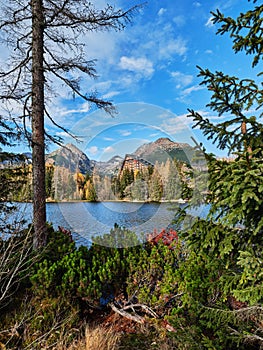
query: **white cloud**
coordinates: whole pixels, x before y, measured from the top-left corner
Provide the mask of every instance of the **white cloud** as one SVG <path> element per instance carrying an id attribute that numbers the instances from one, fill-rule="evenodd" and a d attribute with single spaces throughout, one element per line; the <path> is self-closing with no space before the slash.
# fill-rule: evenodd
<path id="1" fill-rule="evenodd" d="M 182 131 L 187 130 L 191 130 L 191 126 L 193 123 L 193 121 L 189 118 L 187 118 L 187 114 L 182 114 L 184 115 L 176 116 L 177 117 L 167 119 L 160 125 L 163 130 L 170 134 L 177 134 Z"/>
<path id="2" fill-rule="evenodd" d="M 165 119 L 160 126 L 163 130 L 169 134 L 174 136 L 175 138 L 179 136 L 183 135 L 183 139 L 181 139 L 181 142 L 187 142 L 189 143 L 191 137 L 193 136 L 197 137 L 197 135 L 194 135 L 192 127 L 193 127 L 194 123 L 193 119 L 187 116 L 190 114 L 182 114 L 177 116 Z M 217 121 L 219 120 L 218 116 L 212 115 L 211 115 L 209 111 L 201 110 L 196 110 L 196 112 L 212 121 Z M 198 142 L 199 144 L 199 140 L 197 140 Z"/>
<path id="3" fill-rule="evenodd" d="M 120 59 L 120 61 L 119 65 L 121 69 L 126 70 L 133 72 L 139 73 L 145 77 L 150 78 L 154 72 L 153 63 L 149 60 L 145 58 L 139 58 L 123 56 Z"/>
<path id="4" fill-rule="evenodd" d="M 213 51 L 208 49 L 204 52 L 207 54 L 213 54 Z"/>
<path id="5" fill-rule="evenodd" d="M 178 71 L 174 71 L 176 72 L 171 72 L 171 75 L 174 80 L 175 81 L 177 85 L 176 86 L 177 88 L 181 88 L 186 86 L 192 83 L 193 79 L 193 77 L 192 75 L 188 75 L 180 72 Z"/>
<path id="6" fill-rule="evenodd" d="M 69 135 L 67 132 L 63 131 L 60 132 L 56 132 L 56 136 L 63 137 L 61 138 L 67 137 L 68 139 Z"/>
<path id="7" fill-rule="evenodd" d="M 171 115 L 171 113 L 169 112 L 165 112 L 167 111 L 160 113 L 158 116 L 159 119 L 165 119 L 170 117 Z"/>
<path id="8" fill-rule="evenodd" d="M 93 85 L 95 89 L 99 91 L 103 91 L 103 92 L 108 90 L 110 89 L 112 85 L 112 81 L 108 80 L 109 81 L 104 81 L 97 83 L 96 83 Z"/>
<path id="9" fill-rule="evenodd" d="M 134 84 L 135 80 L 134 76 L 126 74 L 126 75 L 121 77 L 118 82 L 120 84 L 125 88 L 130 88 L 131 85 Z"/>
<path id="10" fill-rule="evenodd" d="M 193 92 L 205 89 L 204 87 L 199 85 L 195 85 L 195 86 L 190 87 L 184 90 L 183 90 L 182 94 L 186 96 L 187 95 L 191 94 Z"/>
<path id="11" fill-rule="evenodd" d="M 162 16 L 167 10 L 163 8 L 161 8 L 158 12 L 158 16 Z"/>
<path id="12" fill-rule="evenodd" d="M 159 62 L 169 60 L 176 55 L 182 56 L 186 54 L 187 50 L 187 42 L 183 35 L 179 35 L 179 29 L 175 32 L 175 24 L 182 26 L 185 17 L 179 15 L 177 16 L 173 16 L 170 20 L 170 14 L 166 13 L 165 16 L 156 21 L 153 20 L 141 26 L 136 27 L 135 32 L 129 32 L 126 38 L 130 43 L 132 50 L 130 56 L 137 57 L 149 57 L 154 64 L 161 63 Z"/>
<path id="13" fill-rule="evenodd" d="M 118 96 L 120 93 L 120 91 L 111 91 L 107 93 L 102 96 L 103 99 L 110 99 L 114 97 L 114 96 Z"/>
<path id="14" fill-rule="evenodd" d="M 183 26 L 184 25 L 186 21 L 184 16 L 178 15 L 180 16 L 176 16 L 173 18 L 173 22 L 179 27 Z"/>
<path id="15" fill-rule="evenodd" d="M 193 4 L 194 7 L 201 7 L 201 3 L 197 1 L 194 1 Z"/>
<path id="16" fill-rule="evenodd" d="M 160 134 L 161 133 L 153 133 L 148 136 L 152 138 L 154 137 L 157 137 L 158 136 L 159 138 Z"/>
<path id="17" fill-rule="evenodd" d="M 214 26 L 213 22 L 212 21 L 213 17 L 211 16 L 207 21 L 205 25 L 205 26 L 210 28 Z"/>
<path id="18" fill-rule="evenodd" d="M 192 99 L 191 94 L 194 92 L 196 92 L 201 90 L 205 90 L 205 87 L 203 86 L 198 85 L 194 85 L 185 89 L 181 89 L 178 94 L 178 97 L 176 97 L 176 101 L 180 101 L 180 103 L 183 103 L 189 105 L 191 102 L 192 104 Z"/>
<path id="19" fill-rule="evenodd" d="M 99 150 L 97 146 L 91 146 L 91 147 L 87 149 L 87 152 L 91 155 L 93 156 L 97 154 Z"/>
<path id="20" fill-rule="evenodd" d="M 180 56 L 182 56 L 186 53 L 187 49 L 186 40 L 180 37 L 179 37 L 175 39 L 171 39 L 171 40 L 167 42 L 163 42 L 161 46 L 160 45 L 159 53 L 161 58 L 164 59 L 170 58 L 172 56 L 176 54 Z"/>
<path id="21" fill-rule="evenodd" d="M 130 131 L 126 130 L 118 130 L 118 133 L 121 135 L 127 137 L 125 136 L 130 136 L 132 133 Z"/>
<path id="22" fill-rule="evenodd" d="M 113 147 L 109 146 L 103 149 L 104 154 L 105 153 L 110 153 L 115 152 L 115 149 Z"/>
<path id="23" fill-rule="evenodd" d="M 82 113 L 86 113 L 90 111 L 90 104 L 89 102 L 85 102 L 79 107 L 81 108 L 75 109 L 65 109 L 60 111 L 60 115 L 63 116 L 69 115 L 71 114 Z"/>
<path id="24" fill-rule="evenodd" d="M 94 59 L 98 60 L 97 64 L 101 61 L 105 62 L 105 58 L 107 58 L 108 64 L 113 63 L 115 57 L 116 57 L 117 52 L 118 38 L 117 33 L 105 31 L 101 32 L 97 32 L 91 31 L 93 32 L 86 32 L 81 41 L 86 44 L 85 46 L 86 56 L 90 59 Z"/>
<path id="25" fill-rule="evenodd" d="M 114 138 L 108 137 L 103 137 L 103 140 L 108 141 L 115 141 Z"/>

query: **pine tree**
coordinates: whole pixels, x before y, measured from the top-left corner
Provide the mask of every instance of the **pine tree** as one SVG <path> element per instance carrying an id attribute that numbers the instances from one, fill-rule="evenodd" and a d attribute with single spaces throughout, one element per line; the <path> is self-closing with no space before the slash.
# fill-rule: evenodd
<path id="1" fill-rule="evenodd" d="M 125 190 L 128 186 L 132 184 L 134 180 L 134 175 L 133 170 L 128 169 L 130 168 L 125 168 L 121 174 L 120 177 L 120 198 L 124 198 L 125 196 Z"/>
<path id="2" fill-rule="evenodd" d="M 134 181 L 134 182 L 131 189 L 131 198 L 134 200 L 143 201 L 147 201 L 148 197 L 148 184 L 145 180 L 138 178 Z"/>
<path id="3" fill-rule="evenodd" d="M 65 187 L 63 181 L 63 179 L 61 174 L 61 170 L 58 166 L 55 170 L 54 181 L 55 194 L 55 198 L 56 200 L 60 200 L 64 199 L 64 191 Z"/>
<path id="4" fill-rule="evenodd" d="M 179 174 L 175 161 L 168 159 L 164 165 L 164 176 L 162 176 L 163 181 L 164 185 L 164 195 L 163 195 L 165 200 L 173 200 L 178 199 L 181 197 L 182 187 L 181 179 L 179 175 Z"/>

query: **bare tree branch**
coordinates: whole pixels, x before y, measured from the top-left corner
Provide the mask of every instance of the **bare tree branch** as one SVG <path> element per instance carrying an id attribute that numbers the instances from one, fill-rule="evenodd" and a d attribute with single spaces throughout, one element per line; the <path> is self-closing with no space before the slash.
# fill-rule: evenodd
<path id="1" fill-rule="evenodd" d="M 127 312 L 122 309 L 117 308 L 114 303 L 110 303 L 109 305 L 113 311 L 126 318 L 141 324 L 144 324 L 145 322 L 145 318 L 137 314 L 134 315 Z"/>
<path id="2" fill-rule="evenodd" d="M 141 316 L 138 312 L 144 313 L 148 315 L 149 315 L 155 319 L 159 319 L 160 321 L 160 325 L 164 328 L 168 330 L 170 332 L 176 332 L 176 329 L 165 320 L 161 318 L 158 314 L 149 307 L 147 305 L 141 304 L 134 304 L 126 305 L 120 308 L 117 304 L 116 302 L 110 302 L 109 305 L 113 311 L 122 316 L 135 322 L 140 324 L 144 324 L 150 320 L 150 319 L 145 316 Z M 132 313 L 126 311 L 128 310 L 132 309 Z"/>
<path id="3" fill-rule="evenodd" d="M 17 237 L 17 233 L 13 233 L 8 237 L 0 237 L 0 309 L 10 302 L 12 297 L 16 292 L 19 285 L 21 281 L 29 275 L 30 267 L 35 262 L 37 257 L 32 257 L 32 238 L 31 229 L 29 229 L 23 238 Z"/>
<path id="4" fill-rule="evenodd" d="M 17 69 L 21 74 L 21 69 L 26 66 L 31 59 L 31 49 L 30 47 L 26 54 L 26 57 L 10 70 L 8 71 L 3 72 L 2 70 L 0 73 L 0 78 L 4 78 L 15 72 L 17 72 Z M 20 77 L 16 79 L 18 80 L 16 81 L 20 81 Z M 14 87 L 11 88 L 14 89 Z M 17 83 L 16 86 L 17 88 Z"/>

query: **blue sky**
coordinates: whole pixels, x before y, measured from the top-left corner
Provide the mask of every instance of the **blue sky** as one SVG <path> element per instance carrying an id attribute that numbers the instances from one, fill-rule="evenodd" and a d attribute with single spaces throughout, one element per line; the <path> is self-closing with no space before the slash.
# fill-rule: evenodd
<path id="1" fill-rule="evenodd" d="M 198 142 L 202 142 L 208 150 L 219 155 L 225 155 L 225 152 L 220 152 L 202 137 L 200 131 L 191 129 L 192 121 L 186 117 L 188 108 L 193 109 L 213 120 L 217 120 L 217 116 L 206 108 L 210 95 L 199 83 L 197 65 L 202 67 L 220 71 L 243 78 L 256 76 L 257 71 L 252 71 L 250 59 L 242 53 L 235 55 L 231 49 L 232 43 L 228 37 L 216 35 L 217 26 L 212 25 L 210 12 L 219 9 L 228 16 L 236 16 L 250 7 L 248 1 L 232 0 L 204 1 L 188 0 L 150 0 L 134 16 L 132 22 L 121 32 L 90 33 L 83 38 L 88 59 L 97 59 L 96 69 L 99 76 L 96 80 L 83 79 L 82 84 L 85 91 L 97 91 L 101 97 L 111 100 L 116 104 L 118 114 L 113 118 L 101 111 L 96 111 L 87 103 L 77 98 L 73 99 L 59 86 L 60 96 L 52 100 L 49 107 L 56 121 L 78 135 L 84 141 L 77 145 L 92 159 L 105 160 L 115 154 L 123 155 L 134 150 L 142 143 L 154 141 L 160 136 L 169 137 L 175 141 L 192 143 L 192 136 Z M 139 3 L 134 0 L 109 1 L 125 9 Z M 61 136 L 65 136 L 65 142 L 74 142 L 47 122 L 46 126 L 49 131 Z M 95 0 L 96 6 L 105 6 L 105 0 Z M 57 147 L 50 145 L 50 151 Z"/>

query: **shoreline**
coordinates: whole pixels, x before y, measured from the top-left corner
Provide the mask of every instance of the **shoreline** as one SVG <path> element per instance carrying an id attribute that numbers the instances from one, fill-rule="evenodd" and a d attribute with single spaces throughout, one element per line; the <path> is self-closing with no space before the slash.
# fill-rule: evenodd
<path id="1" fill-rule="evenodd" d="M 149 201 L 129 200 L 120 200 L 122 199 L 116 200 L 111 200 L 93 201 L 72 199 L 66 200 L 58 200 L 46 199 L 46 203 L 102 203 L 106 202 L 127 203 L 137 203 L 152 204 L 156 203 L 160 204 L 165 203 L 175 203 L 184 204 L 189 202 L 189 200 L 178 199 L 174 200 L 169 200 L 153 201 Z M 9 203 L 33 203 L 33 201 L 31 200 L 26 200 L 24 201 L 13 201 Z"/>
<path id="2" fill-rule="evenodd" d="M 108 202 L 127 203 L 139 203 L 150 204 L 159 203 L 157 204 L 166 203 L 176 203 L 183 204 L 188 203 L 189 200 L 178 199 L 174 200 L 167 200 L 155 201 L 151 201 L 127 200 L 107 200 L 97 201 L 79 200 L 63 200 L 59 201 L 53 200 L 48 200 L 47 198 L 46 203 L 104 203 Z M 31 202 L 33 201 L 28 201 Z"/>

